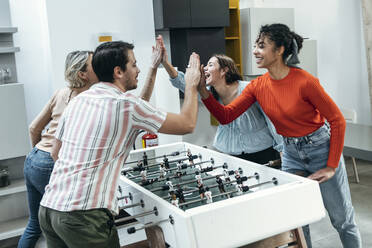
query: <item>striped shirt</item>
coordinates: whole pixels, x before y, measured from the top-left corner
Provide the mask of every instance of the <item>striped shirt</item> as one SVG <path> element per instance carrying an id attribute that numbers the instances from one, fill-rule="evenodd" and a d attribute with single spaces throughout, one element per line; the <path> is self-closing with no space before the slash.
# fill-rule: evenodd
<path id="1" fill-rule="evenodd" d="M 55 137 L 63 142 L 59 152 L 59 157 L 55 164 L 49 183 L 46 188 L 41 202 L 42 206 L 60 211 L 86 210 L 100 208 L 106 208 L 114 213 L 118 214 L 118 203 L 115 196 L 121 169 L 140 130 L 145 130 L 151 132 L 157 132 L 166 118 L 166 113 L 155 108 L 145 101 L 129 93 L 125 93 L 111 83 L 99 83 L 94 85 L 88 90 L 73 99 L 65 110 L 60 120 Z"/>

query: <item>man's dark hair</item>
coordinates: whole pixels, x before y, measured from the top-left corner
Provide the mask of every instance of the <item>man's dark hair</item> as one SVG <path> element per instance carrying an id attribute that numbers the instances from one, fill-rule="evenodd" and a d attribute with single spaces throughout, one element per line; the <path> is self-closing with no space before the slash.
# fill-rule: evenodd
<path id="1" fill-rule="evenodd" d="M 112 42 L 107 42 L 99 45 L 96 49 L 93 55 L 92 64 L 93 69 L 98 78 L 102 82 L 112 82 L 114 81 L 113 77 L 114 69 L 118 65 L 124 72 L 126 69 L 126 65 L 128 61 L 128 50 L 133 50 L 134 46 L 133 44 L 128 43 L 121 41 L 116 41 Z"/>

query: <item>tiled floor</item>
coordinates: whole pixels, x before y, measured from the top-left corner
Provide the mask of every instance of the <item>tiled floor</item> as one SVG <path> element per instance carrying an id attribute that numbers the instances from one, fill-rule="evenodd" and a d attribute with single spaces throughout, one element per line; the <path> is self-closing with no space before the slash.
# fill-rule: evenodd
<path id="1" fill-rule="evenodd" d="M 352 167 L 352 162 L 350 158 L 345 158 L 346 166 L 349 177 L 349 181 L 353 203 L 356 214 L 356 221 L 359 227 L 361 233 L 363 246 L 364 248 L 368 248 L 372 247 L 372 162 L 357 160 L 357 166 L 359 174 L 360 182 L 359 184 L 356 183 Z M 338 248 L 342 247 L 338 234 L 332 226 L 328 217 L 310 226 L 313 245 L 313 248 Z"/>

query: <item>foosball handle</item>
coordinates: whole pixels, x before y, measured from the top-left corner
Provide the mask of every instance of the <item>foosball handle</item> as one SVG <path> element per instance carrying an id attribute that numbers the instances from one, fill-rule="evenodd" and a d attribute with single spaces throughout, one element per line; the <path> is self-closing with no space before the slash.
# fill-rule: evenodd
<path id="1" fill-rule="evenodd" d="M 269 161 L 269 167 L 276 167 L 281 165 L 281 159 L 276 159 L 278 160 Z"/>

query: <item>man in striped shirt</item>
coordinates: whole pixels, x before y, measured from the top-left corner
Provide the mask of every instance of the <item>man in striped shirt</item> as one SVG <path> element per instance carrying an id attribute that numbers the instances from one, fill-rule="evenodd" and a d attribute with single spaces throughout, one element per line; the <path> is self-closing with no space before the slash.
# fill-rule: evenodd
<path id="1" fill-rule="evenodd" d="M 112 214 L 118 214 L 118 203 L 115 196 L 119 178 L 120 172 L 134 141 L 141 130 L 171 134 L 183 134 L 192 132 L 196 124 L 197 114 L 197 88 L 200 78 L 200 63 L 199 56 L 194 53 L 190 56 L 189 67 L 186 72 L 186 80 L 187 84 L 185 98 L 180 114 L 168 113 L 162 111 L 148 103 L 153 89 L 157 68 L 161 61 L 163 52 L 158 39 L 157 44 L 153 49 L 151 68 L 140 97 L 135 96 L 128 91 L 136 88 L 139 71 L 133 51 L 134 45 L 123 42 L 108 42 L 99 46 L 94 53 L 92 62 L 93 68 L 100 82 L 73 99 L 62 116 L 56 133 L 56 139 L 52 154 L 53 158 L 57 158 L 50 180 L 42 200 L 39 214 L 40 224 L 45 235 L 48 247 L 119 247 L 118 235 L 113 222 Z"/>

